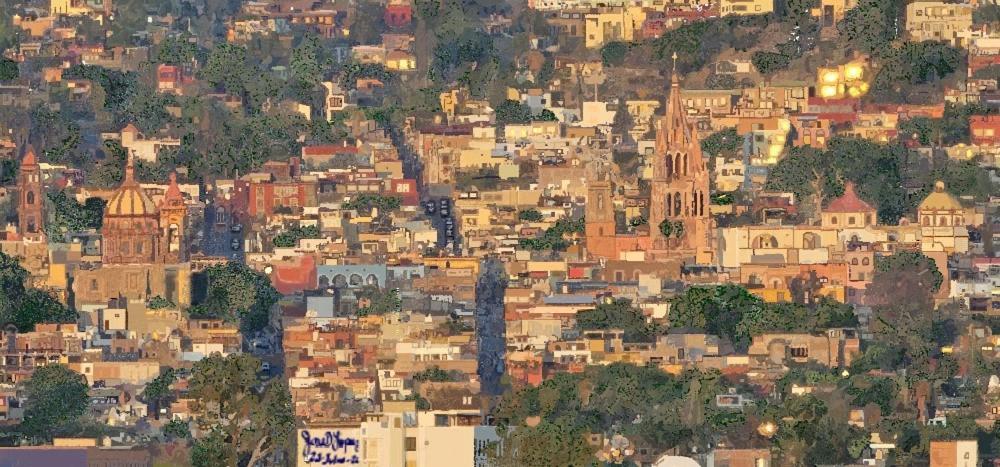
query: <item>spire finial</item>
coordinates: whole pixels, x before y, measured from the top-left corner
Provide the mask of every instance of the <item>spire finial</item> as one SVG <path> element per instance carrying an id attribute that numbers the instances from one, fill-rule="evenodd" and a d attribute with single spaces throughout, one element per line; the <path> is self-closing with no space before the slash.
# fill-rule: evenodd
<path id="1" fill-rule="evenodd" d="M 126 149 L 127 153 L 127 159 L 125 168 L 124 179 L 124 183 L 130 183 L 134 182 L 134 168 L 135 170 L 134 153 L 130 150 Z"/>
<path id="2" fill-rule="evenodd" d="M 672 70 L 675 74 L 676 72 L 676 65 L 678 56 L 676 51 L 674 51 L 672 55 Z"/>

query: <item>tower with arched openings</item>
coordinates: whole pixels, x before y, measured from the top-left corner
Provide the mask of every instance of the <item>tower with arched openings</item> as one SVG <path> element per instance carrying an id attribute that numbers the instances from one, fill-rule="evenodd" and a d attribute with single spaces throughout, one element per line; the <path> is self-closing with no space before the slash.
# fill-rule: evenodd
<path id="1" fill-rule="evenodd" d="M 710 243 L 709 184 L 710 175 L 704 163 L 696 129 L 687 120 L 682 102 L 679 80 L 676 71 L 672 77 L 666 112 L 658 127 L 651 185 L 650 213 L 649 224 L 655 256 L 664 256 L 673 258 L 695 256 L 700 252 L 708 252 Z M 671 223 L 668 237 L 660 227 L 664 222 Z"/>

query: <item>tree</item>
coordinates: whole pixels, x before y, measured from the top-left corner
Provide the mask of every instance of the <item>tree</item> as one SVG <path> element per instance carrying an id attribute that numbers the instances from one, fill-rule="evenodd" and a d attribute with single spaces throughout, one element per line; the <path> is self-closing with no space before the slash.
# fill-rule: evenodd
<path id="1" fill-rule="evenodd" d="M 593 309 L 579 311 L 576 316 L 577 327 L 582 330 L 589 330 L 598 329 L 602 330 L 615 329 L 624 329 L 624 340 L 630 342 L 651 342 L 659 331 L 658 326 L 647 322 L 646 318 L 641 309 L 634 307 L 628 299 L 618 299 L 605 303 L 600 303 Z"/>
<path id="2" fill-rule="evenodd" d="M 383 290 L 376 286 L 364 286 L 358 294 L 359 300 L 367 303 L 368 305 L 358 308 L 358 316 L 377 315 L 382 315 L 388 313 L 393 313 L 401 311 L 402 307 L 402 302 L 397 289 L 387 289 Z"/>
<path id="3" fill-rule="evenodd" d="M 0 323 L 13 323 L 19 332 L 29 332 L 34 330 L 36 324 L 47 322 L 73 322 L 76 318 L 76 313 L 65 306 L 46 291 L 32 288 L 26 286 L 29 276 L 28 272 L 20 265 L 17 259 L 0 252 Z"/>
<path id="4" fill-rule="evenodd" d="M 191 310 L 192 315 L 226 319 L 230 321 L 239 321 L 241 328 L 246 332 L 255 332 L 267 326 L 270 318 L 270 308 L 280 299 L 280 294 L 276 291 L 267 277 L 242 263 L 230 262 L 223 265 L 211 266 L 200 274 L 200 280 L 205 282 L 205 298 Z"/>
<path id="5" fill-rule="evenodd" d="M 756 51 L 751 57 L 752 62 L 758 71 L 762 74 L 768 75 L 788 68 L 792 59 L 782 53 L 766 51 Z"/>
<path id="6" fill-rule="evenodd" d="M 461 381 L 465 378 L 462 373 L 456 370 L 446 371 L 435 365 L 425 370 L 413 373 L 411 377 L 414 381 L 427 382 L 452 382 Z"/>
<path id="7" fill-rule="evenodd" d="M 18 63 L 5 57 L 0 57 L 0 81 L 11 81 L 17 79 L 19 75 Z"/>
<path id="8" fill-rule="evenodd" d="M 192 465 L 236 465 L 238 459 L 249 456 L 251 466 L 279 449 L 283 449 L 290 440 L 294 429 L 294 416 L 287 386 L 277 382 L 268 383 L 262 392 L 258 392 L 256 375 L 260 368 L 260 361 L 254 357 L 246 354 L 235 354 L 225 357 L 215 354 L 194 364 L 189 382 L 190 393 L 208 406 L 217 409 L 205 420 L 212 428 L 209 435 L 196 441 L 192 454 Z"/>
<path id="9" fill-rule="evenodd" d="M 879 56 L 890 49 L 890 43 L 896 38 L 897 32 L 896 18 L 898 18 L 901 1 L 897 0 L 891 0 L 887 2 L 878 0 L 861 0 L 856 6 L 845 13 L 844 18 L 837 26 L 841 36 L 846 39 L 849 45 L 865 53 Z"/>
<path id="10" fill-rule="evenodd" d="M 290 64 L 290 68 L 292 80 L 292 86 L 297 92 L 300 99 L 304 100 L 323 78 L 323 71 L 319 61 L 318 53 L 320 48 L 319 42 L 316 36 L 309 34 L 304 37 L 298 46 L 292 52 Z"/>
<path id="11" fill-rule="evenodd" d="M 198 51 L 198 46 L 193 42 L 185 38 L 168 37 L 159 43 L 156 56 L 156 60 L 161 63 L 171 65 L 179 65 L 192 62 L 195 58 Z"/>
<path id="12" fill-rule="evenodd" d="M 528 105 L 509 99 L 502 102 L 495 110 L 495 118 L 498 125 L 526 123 L 531 120 L 531 111 Z"/>
<path id="13" fill-rule="evenodd" d="M 617 41 L 606 43 L 601 49 L 601 55 L 604 66 L 619 66 L 624 63 L 628 49 L 628 45 L 626 43 Z"/>
<path id="14" fill-rule="evenodd" d="M 961 65 L 962 51 L 941 42 L 922 42 L 916 43 L 906 42 L 903 46 L 882 51 L 883 62 L 872 83 L 870 95 L 876 100 L 888 102 L 909 102 L 911 93 L 921 90 L 917 85 L 935 82 L 955 72 Z"/>
<path id="15" fill-rule="evenodd" d="M 743 144 L 743 138 L 738 133 L 735 127 L 730 127 L 716 132 L 703 139 L 700 144 L 703 152 L 709 155 L 717 155 L 733 157 Z"/>
<path id="16" fill-rule="evenodd" d="M 67 195 L 64 190 L 46 193 L 52 213 L 45 227 L 46 234 L 55 242 L 62 242 L 65 233 L 95 231 L 100 229 L 103 221 L 103 213 L 106 202 L 100 198 L 92 197 L 87 199 L 82 205 Z"/>
<path id="17" fill-rule="evenodd" d="M 52 364 L 35 369 L 25 386 L 25 395 L 26 403 L 22 427 L 24 432 L 30 436 L 47 440 L 64 432 L 86 412 L 89 402 L 88 387 L 83 376 L 60 364 Z"/>
<path id="18" fill-rule="evenodd" d="M 221 43 L 216 45 L 209 55 L 204 67 L 200 70 L 201 78 L 207 81 L 212 86 L 221 86 L 230 94 L 242 96 L 247 87 L 248 79 L 248 70 L 252 69 L 248 62 L 246 48 L 228 43 Z"/>
<path id="19" fill-rule="evenodd" d="M 146 385 L 145 389 L 142 394 L 143 398 L 147 403 L 151 404 L 155 418 L 159 419 L 159 407 L 162 401 L 171 395 L 170 387 L 176 380 L 176 375 L 172 367 L 166 367 L 161 370 L 159 375 Z"/>
<path id="20" fill-rule="evenodd" d="M 521 210 L 518 214 L 519 220 L 527 222 L 540 222 L 543 218 L 542 213 L 536 209 L 532 208 L 533 209 Z"/>
<path id="21" fill-rule="evenodd" d="M 317 226 L 296 226 L 277 235 L 273 240 L 274 245 L 277 247 L 293 247 L 297 245 L 299 240 L 306 238 L 321 238 L 321 235 Z"/>
<path id="22" fill-rule="evenodd" d="M 163 434 L 171 438 L 185 439 L 191 437 L 190 427 L 188 422 L 182 420 L 174 419 L 165 424 L 162 429 Z"/>

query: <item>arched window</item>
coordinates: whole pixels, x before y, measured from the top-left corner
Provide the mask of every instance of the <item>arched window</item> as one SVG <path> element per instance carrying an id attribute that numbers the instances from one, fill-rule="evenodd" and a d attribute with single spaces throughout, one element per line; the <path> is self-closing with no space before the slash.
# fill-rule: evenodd
<path id="1" fill-rule="evenodd" d="M 681 212 L 682 202 L 681 195 L 679 192 L 675 192 L 674 197 L 674 203 L 673 216 L 679 216 Z"/>
<path id="2" fill-rule="evenodd" d="M 666 173 L 669 177 L 673 175 L 674 167 L 673 157 L 671 155 L 667 154 L 665 158 L 665 163 Z"/>
<path id="3" fill-rule="evenodd" d="M 803 236 L 803 249 L 814 249 L 819 247 L 819 237 L 816 233 L 812 232 L 806 232 Z"/>
<path id="4" fill-rule="evenodd" d="M 866 214 L 865 217 L 865 224 L 868 225 L 872 225 L 872 218 L 871 214 Z"/>
<path id="5" fill-rule="evenodd" d="M 923 216 L 922 221 L 922 225 L 927 226 L 931 226 L 931 218 L 928 216 Z"/>
<path id="6" fill-rule="evenodd" d="M 33 205 L 35 201 L 35 195 L 33 191 L 28 191 L 26 194 L 26 204 L 31 205 Z"/>
<path id="7" fill-rule="evenodd" d="M 938 225 L 941 226 L 946 226 L 949 224 L 948 219 L 946 216 L 940 216 L 938 220 Z"/>
<path id="8" fill-rule="evenodd" d="M 862 259 L 862 265 L 868 266 L 870 263 L 870 259 L 866 257 Z"/>
<path id="9" fill-rule="evenodd" d="M 320 288 L 325 288 L 329 287 L 330 283 L 329 277 L 325 276 L 320 276 L 318 282 L 319 289 Z"/>
<path id="10" fill-rule="evenodd" d="M 349 282 L 350 286 L 354 287 L 359 286 L 363 284 L 363 280 L 361 275 L 357 274 L 352 274 L 350 277 Z"/>
<path id="11" fill-rule="evenodd" d="M 859 265 L 859 261 L 858 258 L 853 258 L 851 262 L 851 264 L 856 266 Z"/>
<path id="12" fill-rule="evenodd" d="M 752 245 L 754 249 L 765 248 L 777 248 L 778 244 L 777 239 L 769 234 L 762 234 L 757 236 L 754 240 Z"/>
<path id="13" fill-rule="evenodd" d="M 675 157 L 675 174 L 677 175 L 681 175 L 683 171 L 683 165 L 682 156 L 679 152 Z"/>
<path id="14" fill-rule="evenodd" d="M 834 217 L 831 217 L 831 224 L 833 225 L 837 225 L 838 223 L 838 219 L 836 216 L 832 216 Z"/>

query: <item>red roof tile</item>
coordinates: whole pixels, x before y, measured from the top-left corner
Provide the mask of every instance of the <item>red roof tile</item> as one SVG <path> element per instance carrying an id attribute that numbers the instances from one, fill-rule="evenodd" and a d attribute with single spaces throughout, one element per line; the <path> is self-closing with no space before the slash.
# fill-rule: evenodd
<path id="1" fill-rule="evenodd" d="M 874 211 L 875 209 L 857 196 L 853 182 L 847 182 L 844 193 L 842 196 L 832 201 L 825 210 L 827 212 L 833 212 L 844 213 L 857 212 Z"/>

